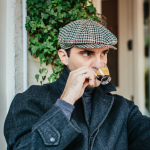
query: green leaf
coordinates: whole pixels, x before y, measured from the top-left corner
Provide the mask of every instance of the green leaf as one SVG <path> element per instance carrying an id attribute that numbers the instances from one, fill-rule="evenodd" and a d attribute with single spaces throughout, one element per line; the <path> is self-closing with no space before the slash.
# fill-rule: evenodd
<path id="1" fill-rule="evenodd" d="M 51 41 L 50 43 L 47 39 L 46 43 L 46 47 L 49 48 L 51 48 L 53 44 Z"/>
<path id="2" fill-rule="evenodd" d="M 57 6 L 58 13 L 59 12 L 63 9 L 61 6 Z"/>
<path id="3" fill-rule="evenodd" d="M 63 23 L 63 19 L 59 19 L 58 21 Z"/>
<path id="4" fill-rule="evenodd" d="M 41 68 L 43 69 L 39 69 L 39 73 L 41 74 L 45 72 L 46 71 L 48 70 L 45 68 Z"/>
<path id="5" fill-rule="evenodd" d="M 88 8 L 90 13 L 92 13 L 96 11 L 95 7 L 91 6 L 87 6 L 87 8 Z"/>
<path id="6" fill-rule="evenodd" d="M 39 78 L 39 74 L 36 74 L 35 77 L 38 83 Z"/>
<path id="7" fill-rule="evenodd" d="M 53 15 L 55 14 L 54 10 L 52 9 L 51 8 L 50 14 Z"/>
<path id="8" fill-rule="evenodd" d="M 51 46 L 50 49 L 50 51 L 55 51 L 56 49 L 56 47 Z"/>
<path id="9" fill-rule="evenodd" d="M 26 18 L 26 23 L 28 23 L 32 20 L 31 19 L 28 15 Z"/>
<path id="10" fill-rule="evenodd" d="M 37 27 L 43 28 L 47 28 L 46 27 L 42 19 L 41 18 L 40 23 L 37 24 Z"/>
<path id="11" fill-rule="evenodd" d="M 41 68 L 43 69 L 39 69 L 39 73 L 41 74 L 45 72 L 46 71 L 48 70 L 45 68 Z"/>
<path id="12" fill-rule="evenodd" d="M 31 27 L 33 27 L 37 24 L 36 23 L 35 21 L 30 21 L 30 23 L 29 23 Z"/>
<path id="13" fill-rule="evenodd" d="M 43 34 L 45 35 L 42 37 L 44 40 L 45 42 L 47 40 L 48 36 L 47 34 Z"/>
<path id="14" fill-rule="evenodd" d="M 57 23 L 54 19 L 53 21 L 52 19 L 51 24 L 56 24 Z"/>
<path id="15" fill-rule="evenodd" d="M 49 16 L 49 14 L 47 14 L 41 13 L 42 20 L 43 19 L 47 19 Z"/>
<path id="16" fill-rule="evenodd" d="M 52 60 L 49 56 L 48 60 L 47 65 L 52 62 Z"/>
<path id="17" fill-rule="evenodd" d="M 54 62 L 56 66 L 57 64 L 57 67 L 60 63 L 60 60 L 58 59 L 57 58 Z"/>
<path id="18" fill-rule="evenodd" d="M 49 8 L 45 10 L 47 11 L 46 12 L 49 14 L 51 13 L 51 9 Z"/>
<path id="19" fill-rule="evenodd" d="M 55 74 L 60 72 L 61 70 L 61 68 L 59 67 L 57 67 L 53 70 L 55 70 Z"/>
<path id="20" fill-rule="evenodd" d="M 52 79 L 52 82 L 55 82 L 56 80 L 54 76 Z"/>
<path id="21" fill-rule="evenodd" d="M 38 48 L 38 46 L 32 46 L 31 50 L 32 52 L 32 54 L 33 56 L 36 52 Z"/>
<path id="22" fill-rule="evenodd" d="M 59 78 L 59 74 L 56 74 L 56 78 L 58 79 Z"/>
<path id="23" fill-rule="evenodd" d="M 40 81 L 41 86 L 43 83 L 43 81 Z"/>
<path id="24" fill-rule="evenodd" d="M 45 28 L 44 33 L 48 33 L 48 30 L 46 29 Z"/>
<path id="25" fill-rule="evenodd" d="M 38 42 L 38 38 L 30 38 L 30 42 L 34 44 Z"/>
<path id="26" fill-rule="evenodd" d="M 48 81 L 51 82 L 51 79 L 56 77 L 54 77 L 54 74 L 51 74 L 49 78 L 48 76 Z"/>
<path id="27" fill-rule="evenodd" d="M 46 76 L 42 76 L 42 77 L 43 82 L 46 78 Z"/>
<path id="28" fill-rule="evenodd" d="M 59 29 L 59 32 L 62 28 L 61 26 Z"/>
<path id="29" fill-rule="evenodd" d="M 35 37 L 39 39 L 43 37 L 42 36 L 41 34 L 35 34 Z"/>
<path id="30" fill-rule="evenodd" d="M 44 59 L 45 58 L 44 53 L 40 53 L 42 54 L 39 54 L 40 59 Z"/>
<path id="31" fill-rule="evenodd" d="M 58 53 L 58 51 L 54 51 L 53 55 L 57 55 Z"/>
<path id="32" fill-rule="evenodd" d="M 49 50 L 50 49 L 44 49 L 44 53 L 47 53 Z"/>
<path id="33" fill-rule="evenodd" d="M 40 51 L 44 48 L 45 48 L 44 44 L 40 43 L 39 45 L 39 49 Z"/>
<path id="34" fill-rule="evenodd" d="M 41 58 L 40 61 L 40 67 L 43 63 L 43 62 Z"/>
<path id="35" fill-rule="evenodd" d="M 52 28 L 49 24 L 47 28 L 48 31 L 52 29 Z"/>

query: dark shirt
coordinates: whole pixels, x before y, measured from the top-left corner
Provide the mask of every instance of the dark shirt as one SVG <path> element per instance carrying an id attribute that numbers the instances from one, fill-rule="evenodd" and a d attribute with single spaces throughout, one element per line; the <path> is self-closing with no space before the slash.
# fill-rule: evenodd
<path id="1" fill-rule="evenodd" d="M 75 107 L 73 106 L 75 105 L 72 105 L 65 101 L 61 99 L 58 99 L 55 104 L 55 105 L 59 107 L 67 117 L 70 121 L 71 115 Z M 89 119 L 91 115 L 91 109 L 92 103 L 91 99 L 93 90 L 95 89 L 93 88 L 85 88 L 85 90 L 83 96 L 84 99 L 86 104 L 86 111 L 87 111 L 89 115 Z"/>

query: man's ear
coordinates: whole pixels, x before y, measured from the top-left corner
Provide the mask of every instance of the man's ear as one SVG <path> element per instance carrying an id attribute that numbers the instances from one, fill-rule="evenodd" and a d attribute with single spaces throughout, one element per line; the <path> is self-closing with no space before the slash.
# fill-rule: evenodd
<path id="1" fill-rule="evenodd" d="M 64 65 L 68 65 L 68 56 L 65 50 L 64 49 L 60 49 L 58 52 L 59 57 L 61 61 Z"/>

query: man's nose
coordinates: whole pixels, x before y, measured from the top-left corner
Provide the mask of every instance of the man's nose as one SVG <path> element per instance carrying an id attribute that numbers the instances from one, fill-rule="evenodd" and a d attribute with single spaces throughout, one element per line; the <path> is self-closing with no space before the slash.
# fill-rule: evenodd
<path id="1" fill-rule="evenodd" d="M 103 66 L 101 66 L 101 61 L 100 57 L 96 57 L 95 59 L 94 66 L 98 69 Z"/>

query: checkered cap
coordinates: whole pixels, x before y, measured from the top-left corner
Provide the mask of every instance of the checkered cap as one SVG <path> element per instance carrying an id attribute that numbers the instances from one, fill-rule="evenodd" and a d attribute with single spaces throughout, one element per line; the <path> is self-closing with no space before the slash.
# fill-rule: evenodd
<path id="1" fill-rule="evenodd" d="M 111 48 L 116 50 L 117 48 L 112 45 L 118 44 L 117 43 L 117 38 L 106 28 L 102 25 L 97 22 L 92 20 L 93 19 L 87 19 L 83 20 L 80 20 L 74 21 L 68 24 L 61 29 L 58 38 L 60 46 L 63 49 L 68 49 L 73 47 L 86 48 L 107 48 Z"/>

